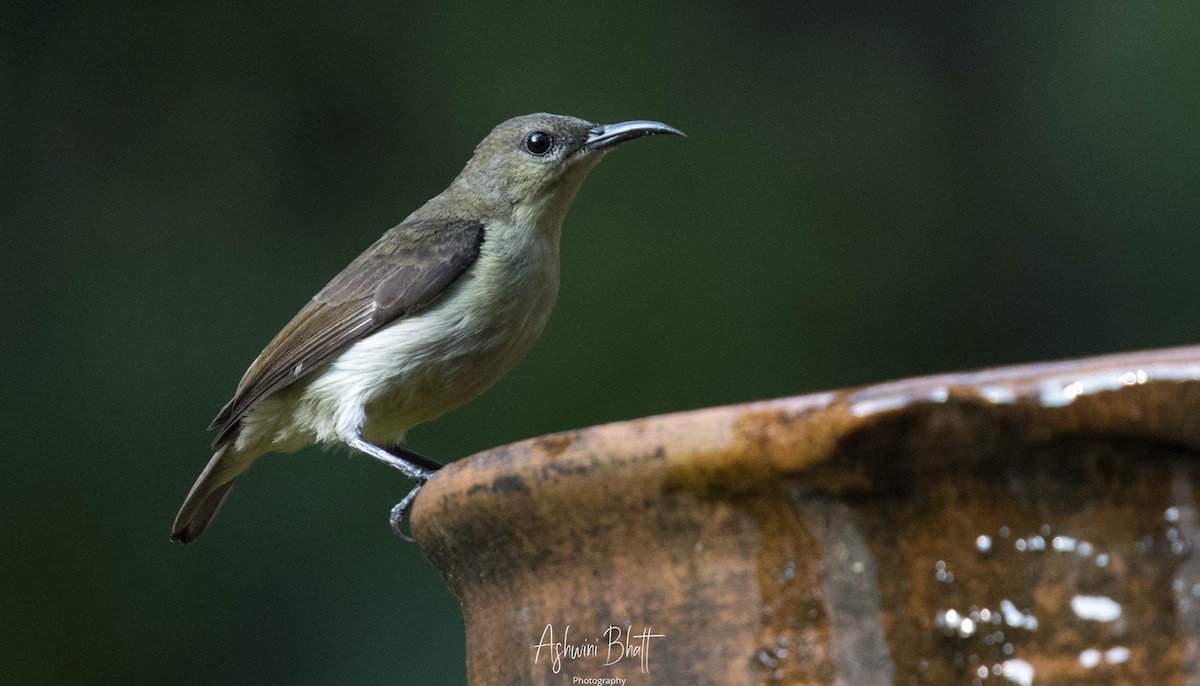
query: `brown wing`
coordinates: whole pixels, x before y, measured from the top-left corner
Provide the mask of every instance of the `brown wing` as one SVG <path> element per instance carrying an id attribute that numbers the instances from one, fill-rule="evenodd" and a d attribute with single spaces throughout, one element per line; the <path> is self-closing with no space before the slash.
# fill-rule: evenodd
<path id="1" fill-rule="evenodd" d="M 246 372 L 232 400 L 221 411 L 208 428 L 221 427 L 213 446 L 229 441 L 242 417 L 259 401 L 312 372 L 354 342 L 404 316 L 416 313 L 435 301 L 477 259 L 484 236 L 484 224 L 465 220 L 435 220 L 404 223 L 390 230 L 329 283 L 271 341 Z"/>

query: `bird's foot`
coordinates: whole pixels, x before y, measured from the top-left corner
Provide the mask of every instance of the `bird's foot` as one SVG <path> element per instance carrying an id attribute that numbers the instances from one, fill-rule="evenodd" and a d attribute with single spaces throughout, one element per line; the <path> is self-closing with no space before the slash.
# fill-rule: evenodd
<path id="1" fill-rule="evenodd" d="M 400 446 L 395 446 L 388 450 L 370 443 L 358 436 L 345 441 L 348 447 L 373 457 L 397 469 L 416 482 L 414 488 L 398 503 L 392 509 L 389 520 L 393 532 L 398 538 L 410 542 L 415 542 L 414 538 L 402 529 L 403 521 L 417 495 L 424 484 L 442 465 L 416 452 Z"/>
<path id="2" fill-rule="evenodd" d="M 392 508 L 389 520 L 394 535 L 402 540 L 409 542 L 415 542 L 414 538 L 403 530 L 403 521 L 411 506 L 415 498 L 423 486 L 423 482 L 417 484 L 403 499 Z"/>

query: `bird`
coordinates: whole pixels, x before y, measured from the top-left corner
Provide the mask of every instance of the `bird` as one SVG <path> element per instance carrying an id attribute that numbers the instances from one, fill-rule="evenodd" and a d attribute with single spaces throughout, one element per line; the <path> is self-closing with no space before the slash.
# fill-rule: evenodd
<path id="1" fill-rule="evenodd" d="M 405 432 L 459 406 L 486 391 L 527 353 L 546 325 L 555 302 L 560 278 L 559 246 L 562 223 L 580 187 L 599 161 L 619 143 L 651 135 L 686 135 L 659 121 L 635 120 L 603 125 L 570 116 L 536 113 L 512 118 L 497 125 L 477 146 L 468 162 L 447 188 L 388 231 L 327 283 L 272 339 L 245 372 L 233 396 L 208 427 L 216 432 L 212 456 L 188 493 L 174 521 L 170 538 L 186 544 L 201 535 L 227 498 L 236 480 L 264 453 L 291 452 L 311 444 L 343 446 L 386 463 L 414 482 L 413 490 L 391 510 L 392 532 L 409 541 L 400 523 L 420 488 L 442 465 L 404 446 Z"/>

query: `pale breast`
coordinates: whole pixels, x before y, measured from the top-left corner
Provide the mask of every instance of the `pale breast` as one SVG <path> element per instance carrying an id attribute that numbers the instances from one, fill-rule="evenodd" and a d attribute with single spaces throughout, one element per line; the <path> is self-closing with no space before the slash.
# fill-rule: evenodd
<path id="1" fill-rule="evenodd" d="M 402 320 L 354 344 L 306 387 L 295 417 L 295 428 L 309 428 L 318 441 L 333 441 L 361 431 L 366 440 L 386 444 L 400 440 L 407 429 L 443 414 L 486 391 L 528 352 L 548 321 L 558 290 L 557 236 L 545 237 L 533 232 L 533 240 L 521 242 L 485 240 L 477 263 L 448 290 L 444 299 L 420 314 Z"/>

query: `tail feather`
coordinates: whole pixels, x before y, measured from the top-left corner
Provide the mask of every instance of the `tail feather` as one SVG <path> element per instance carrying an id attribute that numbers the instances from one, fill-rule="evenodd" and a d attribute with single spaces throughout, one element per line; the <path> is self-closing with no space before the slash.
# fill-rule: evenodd
<path id="1" fill-rule="evenodd" d="M 226 443 L 217 450 L 191 489 L 173 523 L 171 538 L 185 544 L 195 540 L 205 529 L 214 517 L 229 494 L 237 478 L 249 464 L 250 460 L 241 459 L 232 452 L 232 443 Z"/>

